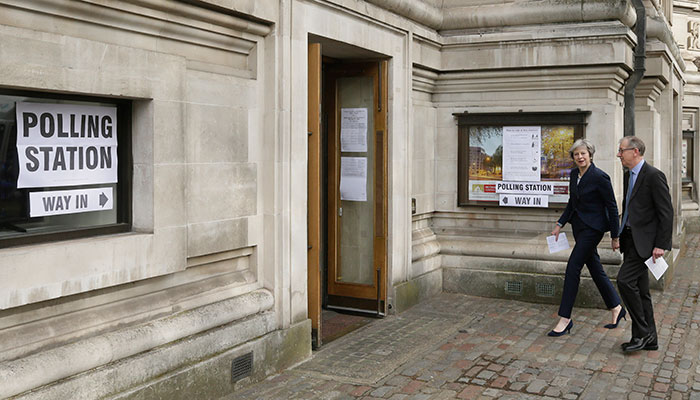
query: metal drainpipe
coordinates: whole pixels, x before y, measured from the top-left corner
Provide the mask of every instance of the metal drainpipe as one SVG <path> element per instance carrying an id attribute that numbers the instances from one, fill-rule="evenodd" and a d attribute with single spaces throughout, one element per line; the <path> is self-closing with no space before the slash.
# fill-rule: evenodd
<path id="1" fill-rule="evenodd" d="M 637 37 L 637 44 L 634 50 L 634 69 L 632 73 L 625 84 L 624 97 L 624 136 L 635 136 L 635 91 L 636 87 L 643 77 L 645 73 L 645 65 L 646 53 L 645 49 L 646 43 L 646 10 L 642 0 L 631 0 L 635 9 L 637 16 L 636 22 L 634 30 Z"/>

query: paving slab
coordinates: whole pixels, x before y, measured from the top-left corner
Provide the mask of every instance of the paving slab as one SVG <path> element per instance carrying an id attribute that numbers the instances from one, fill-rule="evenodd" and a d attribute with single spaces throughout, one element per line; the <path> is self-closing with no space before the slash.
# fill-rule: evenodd
<path id="1" fill-rule="evenodd" d="M 674 279 L 665 291 L 653 293 L 659 340 L 659 350 L 624 354 L 619 345 L 630 338 L 631 321 L 623 321 L 617 329 L 604 329 L 610 315 L 607 310 L 575 308 L 573 314 L 574 326 L 570 334 L 557 338 L 545 336 L 557 319 L 557 306 L 443 293 L 402 313 L 378 320 L 335 341 L 315 352 L 310 360 L 279 375 L 226 396 L 222 400 L 243 399 L 651 399 L 700 399 L 700 233 L 686 234 L 687 246 L 677 261 Z"/>

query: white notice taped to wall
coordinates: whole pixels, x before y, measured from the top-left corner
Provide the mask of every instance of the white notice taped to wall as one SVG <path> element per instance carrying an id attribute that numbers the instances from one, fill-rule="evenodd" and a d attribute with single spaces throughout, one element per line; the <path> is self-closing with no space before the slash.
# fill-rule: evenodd
<path id="1" fill-rule="evenodd" d="M 503 126 L 503 181 L 540 181 L 541 175 L 540 166 L 541 162 L 540 158 L 541 152 L 541 126 Z"/>
<path id="2" fill-rule="evenodd" d="M 117 122 L 116 107 L 61 104 L 27 103 L 16 103 L 17 131 L 17 147 L 19 166 L 18 188 L 73 186 L 88 184 L 117 183 Z"/>
<path id="3" fill-rule="evenodd" d="M 340 196 L 341 200 L 354 201 L 367 201 L 367 157 L 341 157 Z"/>
<path id="4" fill-rule="evenodd" d="M 367 138 L 368 112 L 367 108 L 341 108 L 341 131 L 340 135 L 341 141 L 341 152 L 367 152 Z"/>

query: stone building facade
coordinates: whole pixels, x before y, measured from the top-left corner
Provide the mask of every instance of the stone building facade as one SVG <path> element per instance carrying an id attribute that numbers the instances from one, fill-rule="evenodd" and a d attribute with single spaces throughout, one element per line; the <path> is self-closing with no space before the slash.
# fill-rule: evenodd
<path id="1" fill-rule="evenodd" d="M 698 150 L 697 127 L 700 105 L 699 79 L 698 70 L 700 49 L 698 41 L 700 17 L 700 9 L 697 1 L 673 1 L 673 33 L 679 47 L 686 69 L 684 77 L 685 81 L 683 104 L 682 129 L 683 133 L 681 167 L 681 175 L 683 191 L 683 210 L 686 215 L 698 215 L 698 194 L 697 190 L 698 174 L 698 162 L 697 158 Z"/>
<path id="2" fill-rule="evenodd" d="M 546 252 L 545 238 L 562 209 L 567 193 L 556 192 L 549 207 L 501 207 L 490 186 L 503 174 L 503 153 L 493 146 L 505 127 L 530 126 L 553 137 L 558 132 L 570 141 L 582 135 L 596 143 L 595 164 L 609 174 L 620 198 L 623 172 L 614 154 L 624 133 L 624 86 L 634 70 L 637 15 L 633 0 L 262 0 L 0 0 L 0 106 L 4 195 L 0 207 L 0 398 L 37 399 L 76 398 L 216 398 L 306 359 L 319 342 L 323 306 L 385 314 L 399 312 L 440 291 L 555 303 L 560 295 L 566 254 Z M 682 232 L 681 198 L 696 200 L 697 142 L 683 139 L 700 101 L 693 101 L 694 45 L 696 2 L 646 0 L 646 72 L 635 93 L 636 134 L 648 143 L 647 160 L 668 174 L 677 219 L 672 264 Z M 114 148 L 99 166 L 115 176 L 92 178 L 58 154 L 90 153 L 76 121 L 98 115 L 111 124 L 101 130 L 104 148 Z M 564 181 L 565 159 L 541 156 L 551 182 Z M 579 303 L 599 306 L 593 283 L 584 278 Z M 621 256 L 600 247 L 601 257 L 614 278 Z M 88 196 L 99 192 L 97 211 L 87 210 Z M 19 160 L 33 154 L 46 171 Z M 73 171 L 64 182 L 53 177 L 61 169 Z M 35 176 L 38 183 L 21 185 L 18 176 Z M 679 165 L 692 164 L 691 183 Z M 481 155 L 470 171 L 469 154 Z M 47 204 L 67 198 L 60 209 Z"/>

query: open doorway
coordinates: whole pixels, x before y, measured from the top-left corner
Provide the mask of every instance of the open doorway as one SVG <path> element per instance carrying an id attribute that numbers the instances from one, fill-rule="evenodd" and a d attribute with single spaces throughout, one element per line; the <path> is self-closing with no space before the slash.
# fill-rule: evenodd
<path id="1" fill-rule="evenodd" d="M 387 230 L 387 150 L 387 91 L 388 63 L 385 57 L 367 50 L 319 37 L 309 37 L 309 106 L 308 123 L 309 141 L 308 178 L 308 222 L 309 236 L 308 259 L 308 302 L 309 316 L 312 321 L 313 347 L 318 348 L 324 343 L 365 324 L 386 312 Z"/>

